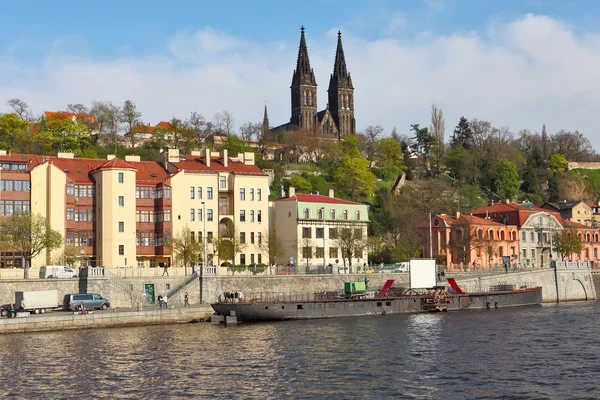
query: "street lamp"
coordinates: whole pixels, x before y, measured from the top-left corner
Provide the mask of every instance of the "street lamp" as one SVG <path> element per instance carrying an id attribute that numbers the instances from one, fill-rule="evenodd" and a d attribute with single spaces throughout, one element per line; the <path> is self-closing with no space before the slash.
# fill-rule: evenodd
<path id="1" fill-rule="evenodd" d="M 325 207 L 321 207 L 320 210 L 322 211 L 323 227 L 323 263 L 324 273 L 326 270 L 326 253 L 325 249 L 326 245 L 325 233 L 326 229 L 325 222 Z"/>
<path id="2" fill-rule="evenodd" d="M 433 250 L 432 231 L 432 213 L 430 210 L 429 215 L 429 244 L 430 254 L 430 258 L 433 258 Z"/>

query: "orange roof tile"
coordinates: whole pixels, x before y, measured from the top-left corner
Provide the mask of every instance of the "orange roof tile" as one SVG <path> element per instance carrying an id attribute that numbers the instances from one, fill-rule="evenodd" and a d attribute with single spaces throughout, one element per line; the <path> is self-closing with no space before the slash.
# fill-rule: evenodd
<path id="1" fill-rule="evenodd" d="M 207 167 L 204 162 L 204 157 L 192 156 L 185 156 L 184 160 L 170 163 L 177 168 L 188 171 L 201 172 L 214 172 L 223 171 L 232 172 L 238 174 L 261 175 L 265 175 L 264 171 L 255 165 L 247 165 L 242 162 L 229 159 L 227 168 L 223 165 L 223 161 L 221 157 L 211 157 L 210 167 Z"/>
<path id="2" fill-rule="evenodd" d="M 67 118 L 71 119 L 70 118 L 74 117 L 79 120 L 84 119 L 94 122 L 96 121 L 93 115 L 89 114 L 80 114 L 58 111 L 60 112 L 49 111 L 45 111 L 44 114 L 47 119 L 54 118 L 62 119 Z"/>
<path id="3" fill-rule="evenodd" d="M 117 157 L 114 158 L 105 162 L 96 168 L 96 169 L 100 170 L 103 169 L 135 169 L 133 170 L 137 169 L 129 163 Z"/>
<path id="4" fill-rule="evenodd" d="M 274 200 L 275 202 L 280 201 L 293 201 L 306 202 L 317 203 L 338 204 L 359 205 L 363 204 L 336 198 L 332 198 L 327 196 L 314 194 L 296 194 L 296 195 L 289 197 L 282 198 Z"/>

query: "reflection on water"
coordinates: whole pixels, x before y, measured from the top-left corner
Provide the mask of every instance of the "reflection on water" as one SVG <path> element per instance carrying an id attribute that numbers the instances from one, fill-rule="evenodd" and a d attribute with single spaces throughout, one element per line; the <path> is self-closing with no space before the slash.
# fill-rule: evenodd
<path id="1" fill-rule="evenodd" d="M 476 312 L 388 316 L 251 324 L 228 328 L 202 324 L 6 335 L 0 338 L 3 371 L 0 398 L 92 399 L 185 398 L 222 398 L 295 399 L 318 398 L 402 398 L 447 399 L 470 398 L 600 398 L 596 383 L 597 369 L 598 302 Z"/>

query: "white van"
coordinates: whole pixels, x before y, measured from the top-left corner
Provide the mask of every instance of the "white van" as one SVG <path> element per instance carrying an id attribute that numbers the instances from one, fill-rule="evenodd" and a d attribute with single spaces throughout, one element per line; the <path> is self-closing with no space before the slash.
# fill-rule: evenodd
<path id="1" fill-rule="evenodd" d="M 77 278 L 77 271 L 68 266 L 41 266 L 39 272 L 39 278 Z"/>

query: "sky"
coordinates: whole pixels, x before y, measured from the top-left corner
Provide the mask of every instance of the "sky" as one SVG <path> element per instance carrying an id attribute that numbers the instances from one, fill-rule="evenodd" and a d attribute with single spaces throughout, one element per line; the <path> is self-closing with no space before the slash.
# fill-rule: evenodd
<path id="1" fill-rule="evenodd" d="M 153 124 L 176 117 L 184 119 L 195 110 L 211 120 L 216 112 L 230 110 L 238 127 L 245 122 L 261 122 L 265 103 L 273 126 L 290 121 L 290 86 L 297 55 L 301 25 L 305 27 L 308 50 L 317 81 L 319 110 L 326 106 L 328 80 L 333 68 L 338 29 L 342 34 L 347 63 L 355 88 L 355 114 L 358 131 L 370 125 L 382 125 L 388 136 L 394 126 L 400 134 L 409 134 L 411 124 L 429 125 L 432 102 L 444 111 L 448 139 L 460 117 L 483 119 L 516 132 L 526 129 L 539 132 L 544 123 L 551 134 L 561 129 L 582 131 L 600 152 L 600 135 L 596 121 L 600 105 L 600 1 L 511 0 L 495 1 L 476 0 L 336 1 L 202 1 L 106 0 L 101 2 L 63 1 L 56 3 L 27 0 L 0 3 L 0 112 L 10 111 L 5 101 L 17 97 L 27 102 L 35 114 L 64 110 L 67 103 L 91 104 L 95 99 L 119 104 L 131 99 L 142 113 L 144 123 Z"/>

